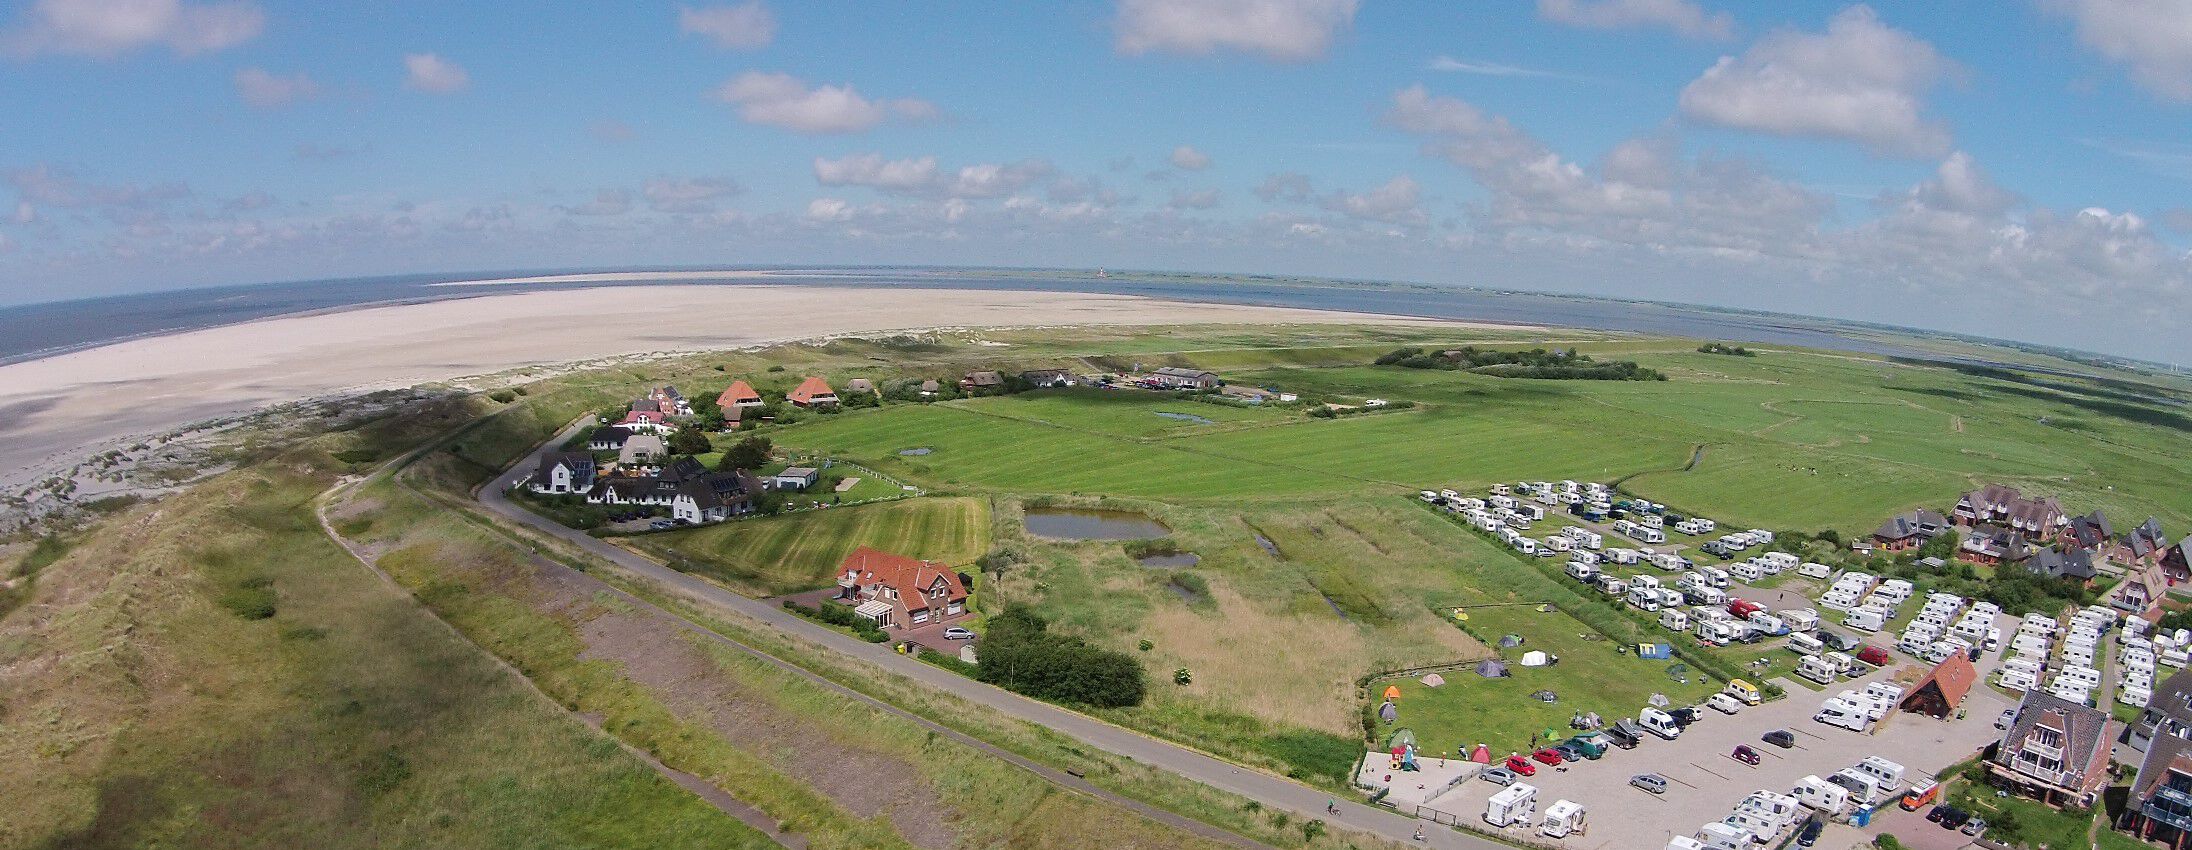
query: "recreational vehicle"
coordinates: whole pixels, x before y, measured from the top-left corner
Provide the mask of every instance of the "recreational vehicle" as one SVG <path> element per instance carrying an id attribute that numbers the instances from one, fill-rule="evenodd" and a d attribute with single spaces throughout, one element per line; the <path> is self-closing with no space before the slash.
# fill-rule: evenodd
<path id="1" fill-rule="evenodd" d="M 1801 660 L 1795 672 L 1800 677 L 1822 684 L 1830 684 L 1834 682 L 1838 675 L 1837 671 L 1819 655 L 1808 655 Z"/>
<path id="2" fill-rule="evenodd" d="M 1569 576 L 1584 583 L 1591 583 L 1600 572 L 1598 566 L 1579 560 L 1571 560 L 1567 565 L 1566 571 Z"/>
<path id="3" fill-rule="evenodd" d="M 1535 817 L 1538 789 L 1530 784 L 1518 782 L 1503 789 L 1488 800 L 1485 821 L 1495 827 L 1506 827 L 1518 824 L 1527 826 Z"/>
<path id="4" fill-rule="evenodd" d="M 1644 729 L 1666 740 L 1673 740 L 1679 736 L 1681 729 L 1670 714 L 1657 708 L 1647 707 L 1639 712 L 1638 722 Z"/>
<path id="5" fill-rule="evenodd" d="M 1879 790 L 1886 793 L 1894 793 L 1903 787 L 1905 769 L 1903 765 L 1877 755 L 1868 756 L 1852 767 L 1853 770 L 1873 780 Z"/>
<path id="6" fill-rule="evenodd" d="M 1844 625 L 1853 630 L 1870 633 L 1878 631 L 1886 620 L 1879 612 L 1872 610 L 1859 610 L 1850 613 L 1843 621 Z"/>
<path id="7" fill-rule="evenodd" d="M 1587 833 L 1586 810 L 1581 804 L 1565 799 L 1555 801 L 1546 811 L 1540 832 L 1544 836 L 1555 838 L 1562 838 L 1572 834 L 1583 834 Z"/>
<path id="8" fill-rule="evenodd" d="M 1684 632 L 1689 630 L 1690 619 L 1687 612 L 1677 609 L 1668 608 L 1660 611 L 1659 623 L 1662 627 L 1677 632 Z"/>
<path id="9" fill-rule="evenodd" d="M 1849 793 L 1850 802 L 1861 807 L 1870 806 L 1885 799 L 1871 778 L 1853 770 L 1845 769 L 1827 777 L 1827 781 L 1843 788 Z"/>
<path id="10" fill-rule="evenodd" d="M 1811 656 L 1816 655 L 1823 651 L 1825 645 L 1819 639 L 1808 634 L 1799 633 L 1792 634 L 1788 642 L 1788 648 L 1801 655 Z"/>
<path id="11" fill-rule="evenodd" d="M 1801 805 L 1827 814 L 1831 816 L 1840 814 L 1848 804 L 1850 796 L 1848 789 L 1814 775 L 1809 775 L 1802 778 L 1792 790 L 1791 795 Z"/>
<path id="12" fill-rule="evenodd" d="M 1867 713 L 1863 707 L 1838 698 L 1831 698 L 1824 702 L 1812 718 L 1817 722 L 1862 733 L 1868 726 L 1870 721 Z"/>

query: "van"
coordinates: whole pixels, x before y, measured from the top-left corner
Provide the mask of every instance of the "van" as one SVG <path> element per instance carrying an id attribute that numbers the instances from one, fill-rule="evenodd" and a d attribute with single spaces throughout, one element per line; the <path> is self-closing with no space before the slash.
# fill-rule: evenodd
<path id="1" fill-rule="evenodd" d="M 1644 729 L 1666 740 L 1673 740 L 1679 736 L 1681 729 L 1672 716 L 1666 712 L 1656 708 L 1648 707 L 1639 712 L 1638 723 Z"/>
<path id="2" fill-rule="evenodd" d="M 1706 706 L 1722 713 L 1732 715 L 1738 713 L 1745 704 L 1726 693 L 1717 693 L 1710 696 L 1706 701 Z"/>
<path id="3" fill-rule="evenodd" d="M 1788 648 L 1802 655 L 1816 655 L 1823 651 L 1825 645 L 1819 639 L 1810 635 L 1800 633 L 1791 635 L 1788 641 Z"/>
<path id="4" fill-rule="evenodd" d="M 1900 807 L 1906 811 L 1916 811 L 1935 801 L 1939 797 L 1940 784 L 1932 780 L 1922 780 L 1906 792 L 1900 802 Z"/>
<path id="5" fill-rule="evenodd" d="M 1518 824 L 1527 826 L 1535 818 L 1538 789 L 1530 784 L 1518 782 L 1503 789 L 1488 800 L 1484 820 L 1493 827 L 1505 827 Z"/>
<path id="6" fill-rule="evenodd" d="M 1641 727 L 1636 726 L 1633 720 L 1624 719 L 1607 728 L 1603 733 L 1613 745 L 1622 749 L 1635 749 L 1641 741 Z"/>
<path id="7" fill-rule="evenodd" d="M 1872 779 L 1882 792 L 1892 793 L 1904 787 L 1905 766 L 1877 755 L 1868 756 L 1852 767 L 1855 771 Z"/>
<path id="8" fill-rule="evenodd" d="M 1760 689 L 1754 684 L 1742 679 L 1733 679 L 1729 680 L 1722 692 L 1748 705 L 1759 705 L 1762 701 L 1762 695 Z"/>

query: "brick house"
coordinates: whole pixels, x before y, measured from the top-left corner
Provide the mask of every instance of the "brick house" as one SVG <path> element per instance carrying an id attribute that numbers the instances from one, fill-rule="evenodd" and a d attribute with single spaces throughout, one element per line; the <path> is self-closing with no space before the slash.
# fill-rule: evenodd
<path id="1" fill-rule="evenodd" d="M 1990 484 L 1978 490 L 1965 492 L 1951 513 L 1952 522 L 1966 527 L 2001 526 L 2017 532 L 2030 539 L 2044 541 L 2052 539 L 2071 523 L 2059 504 L 2053 497 L 2026 498 L 2017 489 L 1997 484 Z"/>
<path id="2" fill-rule="evenodd" d="M 840 562 L 838 599 L 856 605 L 856 613 L 883 627 L 916 627 L 968 616 L 967 593 L 959 576 L 945 565 L 884 552 L 862 545 Z"/>
<path id="3" fill-rule="evenodd" d="M 2026 692 L 2015 717 L 1986 766 L 1996 783 L 2052 806 L 2091 807 L 2109 783 L 2110 748 L 2116 736 L 2117 724 L 2107 712 L 2072 703 L 2036 689 Z"/>
<path id="4" fill-rule="evenodd" d="M 2148 747 L 2131 788 L 2123 828 L 2134 833 L 2142 840 L 2158 842 L 2175 850 L 2182 850 L 2192 843 L 2192 740 L 2174 736 L 2157 737 Z"/>
<path id="5" fill-rule="evenodd" d="M 1873 540 L 1877 549 L 1889 552 L 1899 552 L 1919 547 L 1948 528 L 1948 521 L 1939 513 L 1926 509 L 1917 509 L 1891 518 L 1883 523 L 1873 534 Z"/>
<path id="6" fill-rule="evenodd" d="M 821 378 L 811 376 L 804 379 L 786 398 L 797 407 L 833 406 L 838 404 L 838 398 L 828 383 Z"/>

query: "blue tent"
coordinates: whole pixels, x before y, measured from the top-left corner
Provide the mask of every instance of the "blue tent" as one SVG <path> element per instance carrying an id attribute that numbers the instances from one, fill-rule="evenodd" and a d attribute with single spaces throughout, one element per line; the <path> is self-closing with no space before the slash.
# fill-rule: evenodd
<path id="1" fill-rule="evenodd" d="M 1640 658 L 1652 660 L 1664 660 L 1673 657 L 1671 644 L 1653 643 L 1637 644 L 1637 651 Z"/>

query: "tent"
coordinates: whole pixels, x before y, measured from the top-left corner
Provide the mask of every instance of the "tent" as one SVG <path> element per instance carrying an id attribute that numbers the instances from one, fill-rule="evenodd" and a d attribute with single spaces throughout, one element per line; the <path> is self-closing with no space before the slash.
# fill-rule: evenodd
<path id="1" fill-rule="evenodd" d="M 1670 705 L 1669 699 L 1663 693 L 1653 693 L 1648 700 L 1648 704 L 1657 708 L 1664 708 Z"/>
<path id="2" fill-rule="evenodd" d="M 1434 688 L 1443 686 L 1447 683 L 1441 674 L 1435 672 L 1427 674 L 1420 679 L 1421 683 L 1428 687 Z"/>
<path id="3" fill-rule="evenodd" d="M 1521 659 L 1521 663 L 1527 667 L 1535 667 L 1544 666 L 1550 663 L 1551 656 L 1542 651 L 1533 650 L 1524 654 Z"/>
<path id="4" fill-rule="evenodd" d="M 1396 685 L 1390 685 L 1385 690 L 1383 694 L 1383 698 L 1388 701 L 1396 701 L 1400 699 L 1401 693 Z"/>
<path id="5" fill-rule="evenodd" d="M 1548 690 L 1539 690 L 1531 694 L 1532 697 L 1546 703 L 1552 703 L 1557 702 L 1558 697 L 1555 692 Z M 1547 737 L 1553 737 L 1549 731 Z"/>
<path id="6" fill-rule="evenodd" d="M 1417 747 L 1416 737 L 1410 728 L 1396 728 L 1387 740 L 1387 750 Z"/>
<path id="7" fill-rule="evenodd" d="M 1637 650 L 1639 658 L 1650 660 L 1664 660 L 1672 657 L 1672 644 L 1656 643 L 1637 644 Z"/>
<path id="8" fill-rule="evenodd" d="M 1498 678 L 1510 675 L 1504 662 L 1494 659 L 1488 659 L 1478 663 L 1473 671 L 1482 678 Z"/>
<path id="9" fill-rule="evenodd" d="M 1482 764 L 1490 764 L 1492 760 L 1492 756 L 1487 746 L 1482 743 L 1478 743 L 1470 755 L 1468 760 Z"/>
<path id="10" fill-rule="evenodd" d="M 1378 710 L 1378 715 L 1383 722 L 1390 723 L 1397 721 L 1398 712 L 1397 707 L 1392 701 L 1386 701 L 1381 704 Z"/>
<path id="11" fill-rule="evenodd" d="M 1509 634 L 1499 638 L 1499 646 L 1502 648 L 1511 648 L 1519 646 L 1525 642 L 1524 638 L 1519 635 L 1513 634 Z"/>

